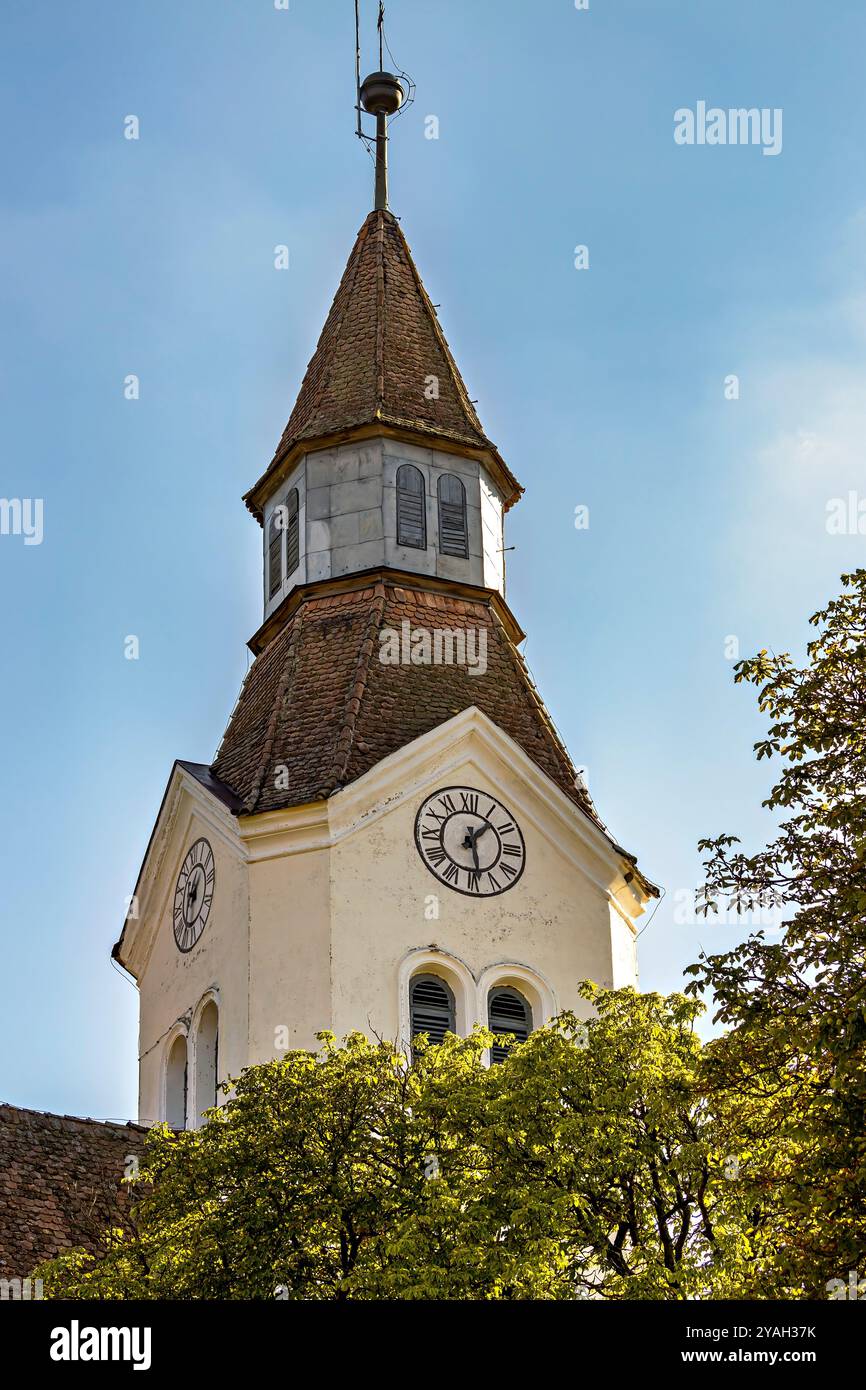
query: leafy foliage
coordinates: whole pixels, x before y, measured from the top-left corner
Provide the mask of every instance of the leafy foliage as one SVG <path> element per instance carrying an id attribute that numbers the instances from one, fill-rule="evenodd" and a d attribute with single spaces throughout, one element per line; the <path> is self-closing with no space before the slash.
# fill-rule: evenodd
<path id="1" fill-rule="evenodd" d="M 692 1025 L 700 1006 L 683 998 L 602 991 L 585 984 L 582 993 L 595 1012 L 585 1023 L 567 1013 L 514 1049 L 500 1066 L 484 1066 L 487 1032 L 418 1049 L 409 1060 L 389 1046 L 353 1034 L 341 1046 L 324 1034 L 320 1053 L 299 1051 L 244 1072 L 226 1102 L 198 1132 L 175 1134 L 163 1126 L 150 1134 L 130 1233 L 110 1233 L 99 1256 L 67 1255 L 41 1269 L 49 1295 L 100 1298 L 273 1298 L 277 1290 L 294 1299 L 525 1299 L 726 1297 L 739 1291 L 752 1248 L 743 1237 L 739 1189 L 725 1174 L 718 1120 L 700 1091 L 701 1046 Z"/>
<path id="2" fill-rule="evenodd" d="M 733 835 L 704 840 L 706 880 L 698 900 L 702 911 L 715 911 L 722 897 L 739 912 L 778 905 L 785 917 L 781 939 L 770 943 L 760 931 L 730 952 L 711 955 L 695 967 L 687 993 L 714 992 L 718 1019 L 731 1030 L 710 1049 L 707 1060 L 711 1088 L 745 1102 L 748 1118 L 740 1144 L 755 1150 L 745 1170 L 756 1202 L 776 1219 L 775 1259 L 789 1289 L 821 1297 L 829 1279 L 843 1277 L 866 1258 L 866 822 L 866 569 L 843 577 L 843 594 L 809 620 L 819 633 L 807 646 L 808 664 L 798 668 L 789 655 L 772 656 L 765 651 L 737 665 L 734 679 L 757 686 L 759 707 L 771 721 L 766 737 L 754 746 L 758 758 L 779 759 L 782 772 L 764 805 L 780 819 L 777 837 L 761 851 L 746 855 Z"/>
<path id="3" fill-rule="evenodd" d="M 723 898 L 740 912 L 780 906 L 786 919 L 780 940 L 768 942 L 763 932 L 692 967 L 686 995 L 659 996 L 581 986 L 588 1018 L 565 1014 L 512 1050 L 501 1065 L 484 1065 L 492 1035 L 481 1031 L 402 1055 L 386 1043 L 321 1034 L 319 1053 L 300 1051 L 244 1072 L 199 1132 L 175 1134 L 163 1126 L 150 1134 L 129 1229 L 108 1232 L 95 1256 L 73 1251 L 39 1269 L 49 1296 L 93 1298 L 332 1299 L 642 1299 L 827 1297 L 828 1284 L 863 1266 L 866 1245 L 866 571 L 843 577 L 844 593 L 811 620 L 817 630 L 804 667 L 765 652 L 736 666 L 736 681 L 754 684 L 771 726 L 755 752 L 783 766 L 765 805 L 779 820 L 776 839 L 752 855 L 731 834 L 704 840 L 706 878 L 698 906 L 714 912 Z M 702 1047 L 694 1028 L 702 992 L 712 992 L 725 1033 Z"/>

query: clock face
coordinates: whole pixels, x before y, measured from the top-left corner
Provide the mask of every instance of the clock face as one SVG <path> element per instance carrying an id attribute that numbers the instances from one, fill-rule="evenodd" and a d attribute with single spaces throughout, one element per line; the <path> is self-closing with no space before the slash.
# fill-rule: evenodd
<path id="1" fill-rule="evenodd" d="M 514 886 L 523 873 L 526 854 L 523 836 L 513 816 L 502 803 L 489 794 L 470 787 L 454 786 L 439 790 L 426 799 L 416 815 L 415 838 L 418 851 L 427 867 L 440 881 L 456 891 L 475 897 L 495 896 Z"/>
<path id="2" fill-rule="evenodd" d="M 191 846 L 185 858 L 178 877 L 174 898 L 173 915 L 173 926 L 175 939 L 178 949 L 184 953 L 190 952 L 198 941 L 207 923 L 213 899 L 215 879 L 215 867 L 212 849 L 207 840 L 201 838 Z"/>

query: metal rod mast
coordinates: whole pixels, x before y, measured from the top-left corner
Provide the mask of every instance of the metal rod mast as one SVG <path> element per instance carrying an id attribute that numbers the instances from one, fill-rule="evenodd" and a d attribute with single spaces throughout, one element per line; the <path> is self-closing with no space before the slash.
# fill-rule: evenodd
<path id="1" fill-rule="evenodd" d="M 356 41 L 355 50 L 356 98 L 357 128 L 358 137 L 362 137 L 361 99 L 360 95 L 361 85 L 360 75 L 361 69 L 360 19 L 360 0 L 355 0 L 355 37 Z"/>
<path id="2" fill-rule="evenodd" d="M 376 117 L 377 126 L 376 145 L 375 188 L 375 197 L 374 206 L 375 210 L 388 210 L 388 146 L 387 117 L 385 113 L 380 111 Z"/>
<path id="3" fill-rule="evenodd" d="M 376 211 L 386 211 L 388 206 L 388 118 L 399 110 L 405 98 L 405 92 L 398 78 L 390 73 L 381 70 L 367 77 L 361 87 L 360 100 L 362 108 L 376 118 L 375 194 L 374 207 Z"/>

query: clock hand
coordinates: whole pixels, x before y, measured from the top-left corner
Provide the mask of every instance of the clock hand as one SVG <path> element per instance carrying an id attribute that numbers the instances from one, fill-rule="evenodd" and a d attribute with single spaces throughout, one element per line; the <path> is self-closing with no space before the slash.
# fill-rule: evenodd
<path id="1" fill-rule="evenodd" d="M 467 829 L 462 848 L 471 849 L 476 872 L 480 867 L 477 849 L 477 841 L 487 830 L 491 828 L 489 822 L 485 821 L 482 826 L 473 831 L 471 827 Z"/>

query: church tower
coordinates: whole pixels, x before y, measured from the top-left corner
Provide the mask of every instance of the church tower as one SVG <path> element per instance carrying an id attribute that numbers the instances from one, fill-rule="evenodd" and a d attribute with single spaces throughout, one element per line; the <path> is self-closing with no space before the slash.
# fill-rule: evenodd
<path id="1" fill-rule="evenodd" d="M 274 459 L 243 499 L 263 534 L 263 621 L 249 643 L 254 659 L 212 766 L 175 762 L 114 958 L 135 977 L 140 993 L 140 1119 L 194 1127 L 215 1099 L 217 1081 L 293 1048 L 314 1046 L 317 1031 L 375 1033 L 408 1046 L 414 1033 L 468 1032 L 477 1021 L 521 1037 L 563 1009 L 578 1008 L 577 983 L 586 976 L 613 988 L 636 982 L 635 921 L 657 891 L 603 826 L 518 652 L 524 635 L 505 598 L 504 516 L 523 491 L 478 419 L 396 217 L 387 208 L 387 121 L 404 95 L 396 78 L 377 72 L 362 88 L 362 101 L 377 120 L 376 206 L 363 223 Z"/>

